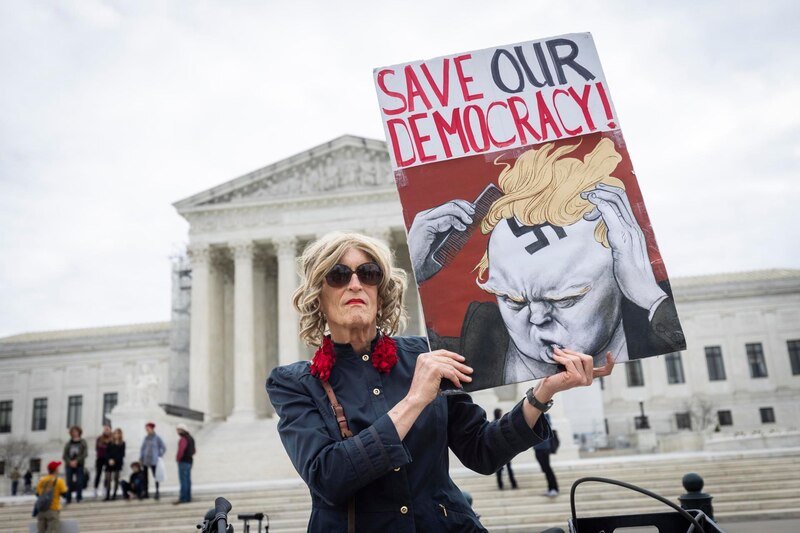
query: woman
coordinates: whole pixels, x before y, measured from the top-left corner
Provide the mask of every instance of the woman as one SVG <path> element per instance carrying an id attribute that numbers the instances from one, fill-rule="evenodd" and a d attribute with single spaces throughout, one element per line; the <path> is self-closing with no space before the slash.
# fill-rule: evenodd
<path id="1" fill-rule="evenodd" d="M 104 501 L 115 500 L 119 484 L 119 477 L 123 466 L 126 446 L 121 429 L 117 428 L 113 432 L 111 440 L 107 447 L 107 461 L 105 481 L 105 496 Z M 113 492 L 110 490 L 112 479 L 114 484 Z"/>
<path id="2" fill-rule="evenodd" d="M 283 443 L 297 471 L 309 486 L 313 506 L 308 531 L 466 531 L 486 531 L 448 474 L 448 446 L 467 467 L 484 474 L 492 474 L 519 453 L 548 438 L 551 431 L 541 412 L 525 399 L 499 420 L 488 423 L 485 412 L 465 394 L 440 395 L 440 383 L 447 379 L 458 387 L 471 381 L 471 370 L 460 355 L 443 350 L 429 352 L 423 337 L 391 337 L 404 319 L 402 300 L 406 274 L 392 265 L 391 253 L 384 243 L 358 234 L 337 232 L 321 238 L 306 249 L 301 259 L 301 283 L 292 299 L 300 315 L 300 335 L 306 343 L 319 347 L 311 363 L 303 361 L 274 369 L 267 382 L 268 395 L 280 418 L 278 428 Z M 592 357 L 558 349 L 554 357 L 567 371 L 540 381 L 532 395 L 543 410 L 556 392 L 591 383 L 593 376 L 608 375 L 614 365 L 611 359 L 603 369 L 592 369 Z"/>
<path id="3" fill-rule="evenodd" d="M 156 476 L 157 466 L 160 459 L 166 453 L 166 447 L 160 436 L 155 433 L 155 423 L 149 421 L 145 426 L 146 434 L 142 442 L 140 449 L 139 461 L 142 467 L 142 471 L 144 475 L 144 497 L 148 498 L 149 494 L 148 468 L 152 471 L 155 484 L 155 499 L 160 500 L 160 479 Z"/>
<path id="4" fill-rule="evenodd" d="M 112 429 L 109 425 L 105 424 L 101 435 L 97 437 L 96 442 L 95 466 L 96 472 L 94 486 L 94 497 L 98 498 L 98 488 L 104 469 L 107 477 L 108 458 L 107 449 L 112 437 Z"/>

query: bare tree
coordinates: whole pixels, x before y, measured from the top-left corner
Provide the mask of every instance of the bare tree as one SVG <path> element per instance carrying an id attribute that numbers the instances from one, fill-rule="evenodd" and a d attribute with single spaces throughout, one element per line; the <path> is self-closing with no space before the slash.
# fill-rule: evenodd
<path id="1" fill-rule="evenodd" d="M 4 443 L 0 444 L 0 460 L 5 462 L 6 470 L 10 471 L 16 468 L 22 471 L 27 470 L 27 465 L 30 459 L 36 457 L 40 452 L 39 446 L 24 439 L 17 439 L 11 438 Z"/>
<path id="2" fill-rule="evenodd" d="M 716 422 L 715 412 L 714 414 L 715 406 L 708 398 L 702 397 L 693 397 L 684 402 L 684 409 L 691 417 L 693 425 L 697 430 L 702 431 L 714 426 Z"/>

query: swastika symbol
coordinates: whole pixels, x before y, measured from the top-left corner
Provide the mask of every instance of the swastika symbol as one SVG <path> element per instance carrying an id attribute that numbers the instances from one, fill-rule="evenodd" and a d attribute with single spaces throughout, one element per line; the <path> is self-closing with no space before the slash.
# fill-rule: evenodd
<path id="1" fill-rule="evenodd" d="M 566 237 L 567 235 L 563 227 L 546 223 L 538 225 L 528 226 L 520 226 L 514 217 L 507 220 L 510 229 L 516 237 L 520 237 L 529 233 L 533 233 L 535 240 L 529 245 L 525 246 L 526 250 L 530 255 L 548 246 L 550 242 L 542 230 L 543 227 L 548 226 L 552 229 L 560 240 Z"/>

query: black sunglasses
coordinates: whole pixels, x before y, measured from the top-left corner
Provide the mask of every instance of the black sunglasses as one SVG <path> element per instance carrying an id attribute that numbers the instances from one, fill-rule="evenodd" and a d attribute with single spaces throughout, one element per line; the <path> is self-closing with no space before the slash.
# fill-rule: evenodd
<path id="1" fill-rule="evenodd" d="M 383 272 L 378 264 L 373 262 L 370 262 L 359 265 L 354 272 L 350 267 L 342 264 L 335 264 L 325 276 L 326 283 L 333 288 L 340 288 L 349 284 L 352 278 L 353 273 L 355 272 L 360 282 L 365 285 L 374 286 L 378 285 L 383 279 Z"/>

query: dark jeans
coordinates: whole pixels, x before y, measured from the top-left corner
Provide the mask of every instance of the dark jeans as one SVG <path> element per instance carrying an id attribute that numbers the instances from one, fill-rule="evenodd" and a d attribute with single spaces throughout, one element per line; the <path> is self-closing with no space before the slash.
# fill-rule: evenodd
<path id="1" fill-rule="evenodd" d="M 19 481 L 17 480 L 13 480 L 11 486 L 12 496 L 18 495 L 17 494 L 19 483 Z"/>
<path id="2" fill-rule="evenodd" d="M 550 465 L 550 452 L 542 450 L 534 450 L 537 461 L 546 477 L 548 485 L 548 490 L 553 490 L 558 491 L 558 484 L 554 473 Z"/>
<path id="3" fill-rule="evenodd" d="M 513 489 L 517 489 L 517 483 L 515 479 L 511 464 L 511 461 L 505 466 L 508 470 L 508 475 L 510 483 Z M 498 488 L 503 489 L 503 485 L 502 476 L 503 468 L 502 468 L 496 472 L 497 482 Z"/>
<path id="4" fill-rule="evenodd" d="M 155 474 L 156 468 L 155 464 L 150 466 L 143 466 L 144 480 L 144 487 L 143 489 L 144 497 L 149 497 L 149 478 L 148 469 L 152 472 L 155 485 L 155 496 L 158 500 L 159 496 L 159 482 L 155 480 Z"/>
<path id="5" fill-rule="evenodd" d="M 191 473 L 192 463 L 184 462 L 178 462 L 178 470 L 180 486 L 180 493 L 179 500 L 183 502 L 191 502 Z"/>
<path id="6" fill-rule="evenodd" d="M 101 477 L 103 470 L 108 468 L 107 459 L 103 458 L 97 458 L 95 462 L 96 475 L 94 485 L 95 490 L 98 489 Z"/>
<path id="7" fill-rule="evenodd" d="M 76 492 L 76 501 L 78 502 L 82 501 L 82 491 L 84 487 L 84 464 L 79 464 L 75 467 L 66 466 L 66 478 L 68 486 L 68 491 L 64 496 L 68 504 L 72 502 L 72 492 Z"/>
<path id="8" fill-rule="evenodd" d="M 120 486 L 122 490 L 124 499 L 128 499 L 131 495 L 141 499 L 144 495 L 143 487 L 139 486 L 132 486 L 129 482 L 125 480 L 120 480 Z"/>

